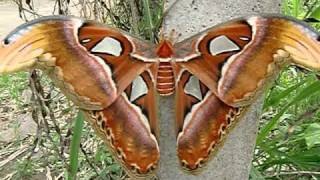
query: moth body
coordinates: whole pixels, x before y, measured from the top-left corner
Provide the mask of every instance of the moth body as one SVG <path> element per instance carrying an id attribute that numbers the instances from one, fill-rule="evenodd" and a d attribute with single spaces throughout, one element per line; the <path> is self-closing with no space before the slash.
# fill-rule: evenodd
<path id="1" fill-rule="evenodd" d="M 159 64 L 157 74 L 157 90 L 159 94 L 163 96 L 167 96 L 173 94 L 175 90 L 175 80 L 173 70 L 171 63 L 172 62 L 159 62 Z"/>
<path id="2" fill-rule="evenodd" d="M 175 80 L 172 63 L 172 58 L 171 58 L 173 54 L 174 53 L 173 48 L 171 41 L 167 40 L 163 40 L 158 44 L 158 48 L 156 50 L 156 54 L 158 57 L 158 61 L 159 61 L 157 69 L 156 86 L 158 93 L 162 96 L 167 96 L 173 94 L 175 90 Z"/>

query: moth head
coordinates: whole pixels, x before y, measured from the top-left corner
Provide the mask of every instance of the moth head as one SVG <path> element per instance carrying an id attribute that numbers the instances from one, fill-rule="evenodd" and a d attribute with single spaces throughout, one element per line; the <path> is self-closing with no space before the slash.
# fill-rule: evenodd
<path id="1" fill-rule="evenodd" d="M 156 55 L 157 53 L 158 57 L 163 58 L 169 58 L 174 54 L 172 42 L 169 40 L 161 40 L 161 41 L 158 46 L 156 50 Z"/>

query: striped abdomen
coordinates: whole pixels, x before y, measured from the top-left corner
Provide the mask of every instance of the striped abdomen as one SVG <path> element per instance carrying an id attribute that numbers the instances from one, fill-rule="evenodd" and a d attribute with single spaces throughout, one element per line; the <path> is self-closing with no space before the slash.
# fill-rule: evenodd
<path id="1" fill-rule="evenodd" d="M 158 67 L 157 82 L 157 89 L 160 95 L 165 96 L 173 94 L 175 90 L 175 84 L 174 75 L 171 63 L 169 62 L 160 62 Z"/>

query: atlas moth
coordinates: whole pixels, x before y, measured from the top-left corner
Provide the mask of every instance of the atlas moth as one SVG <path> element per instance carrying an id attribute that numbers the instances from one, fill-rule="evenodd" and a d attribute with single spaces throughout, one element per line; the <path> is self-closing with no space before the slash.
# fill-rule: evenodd
<path id="1" fill-rule="evenodd" d="M 47 74 L 69 99 L 85 112 L 87 120 L 105 142 L 116 158 L 131 175 L 137 177 L 146 177 L 152 175 L 157 167 L 160 156 L 158 142 L 159 132 L 157 116 L 156 95 L 167 96 L 175 93 L 176 103 L 176 125 L 177 155 L 183 168 L 192 172 L 203 166 L 229 129 L 237 123 L 246 109 L 255 99 L 268 82 L 272 81 L 284 65 L 291 64 L 316 71 L 320 71 L 320 37 L 318 33 L 303 22 L 287 17 L 272 15 L 256 15 L 233 20 L 216 26 L 178 43 L 174 43 L 165 39 L 156 45 L 145 41 L 118 30 L 93 21 L 88 21 L 74 17 L 58 16 L 43 17 L 20 26 L 10 33 L 2 42 L 0 49 L 0 73 L 10 73 L 32 68 L 39 68 Z"/>

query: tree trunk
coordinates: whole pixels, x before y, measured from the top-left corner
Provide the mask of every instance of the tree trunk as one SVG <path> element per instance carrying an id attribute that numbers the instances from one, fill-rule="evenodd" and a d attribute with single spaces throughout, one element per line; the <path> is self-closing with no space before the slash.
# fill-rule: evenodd
<path id="1" fill-rule="evenodd" d="M 161 98 L 159 103 L 160 117 L 160 147 L 161 153 L 160 168 L 158 171 L 158 177 L 162 180 L 187 180 L 191 179 L 212 180 L 230 180 L 234 179 L 239 180 L 243 180 L 248 179 L 255 145 L 256 135 L 258 128 L 258 120 L 263 100 L 262 97 L 253 104 L 241 120 L 229 134 L 226 138 L 223 146 L 218 151 L 202 171 L 195 175 L 188 174 L 181 170 L 177 157 L 176 146 L 176 138 L 174 130 L 175 126 L 174 121 L 175 117 L 174 112 L 174 96 Z M 254 0 L 179 0 L 167 0 L 165 6 L 167 10 L 163 25 L 165 34 L 169 34 L 173 28 L 180 35 L 178 40 L 182 40 L 188 37 L 214 25 L 228 20 L 232 18 L 253 14 L 262 13 L 280 13 L 280 0 L 270 0 L 266 1 Z"/>

